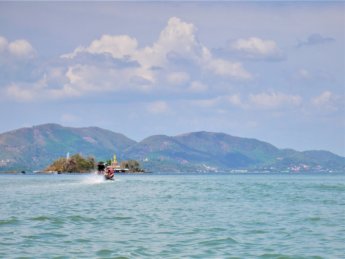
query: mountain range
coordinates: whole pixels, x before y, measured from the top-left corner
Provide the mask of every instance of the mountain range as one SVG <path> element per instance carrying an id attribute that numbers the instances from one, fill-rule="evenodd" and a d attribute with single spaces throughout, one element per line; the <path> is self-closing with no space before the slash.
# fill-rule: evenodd
<path id="1" fill-rule="evenodd" d="M 66 127 L 56 124 L 45 124 L 26 128 L 22 128 L 0 134 L 0 171 L 17 170 L 40 170 L 44 168 L 57 158 L 66 156 L 68 154 L 80 153 L 86 156 L 91 156 L 104 161 L 112 158 L 115 152 L 119 160 L 137 159 L 146 170 L 156 172 L 243 172 L 247 170 L 254 171 L 288 171 L 292 172 L 309 171 L 339 171 L 344 172 L 345 166 L 345 158 L 326 151 L 307 151 L 301 152 L 290 149 L 280 149 L 268 143 L 254 139 L 235 137 L 224 133 L 204 132 L 193 132 L 175 136 L 157 135 L 151 136 L 139 142 L 133 140 L 122 134 L 96 127 L 76 128 Z"/>

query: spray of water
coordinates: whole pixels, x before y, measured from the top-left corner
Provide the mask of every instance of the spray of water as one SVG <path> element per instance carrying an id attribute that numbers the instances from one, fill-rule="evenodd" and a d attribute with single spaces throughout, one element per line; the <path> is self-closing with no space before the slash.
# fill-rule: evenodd
<path id="1" fill-rule="evenodd" d="M 89 175 L 84 178 L 82 182 L 82 183 L 89 184 L 100 184 L 106 182 L 106 181 L 103 175 L 92 174 L 94 175 Z"/>

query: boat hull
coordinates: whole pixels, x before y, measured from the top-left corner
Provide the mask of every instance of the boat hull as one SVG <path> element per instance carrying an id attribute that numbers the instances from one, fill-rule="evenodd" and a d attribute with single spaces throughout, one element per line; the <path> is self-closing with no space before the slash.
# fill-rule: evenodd
<path id="1" fill-rule="evenodd" d="M 105 181 L 106 180 L 113 180 L 114 174 L 108 175 L 110 174 L 104 174 Z"/>

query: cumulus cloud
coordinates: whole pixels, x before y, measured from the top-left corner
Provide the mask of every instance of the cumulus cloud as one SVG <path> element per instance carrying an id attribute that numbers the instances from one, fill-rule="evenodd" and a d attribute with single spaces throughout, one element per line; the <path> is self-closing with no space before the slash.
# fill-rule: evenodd
<path id="1" fill-rule="evenodd" d="M 335 39 L 330 37 L 326 37 L 321 35 L 317 33 L 316 33 L 309 35 L 307 39 L 302 41 L 298 43 L 297 47 L 310 46 L 318 45 L 328 43 L 335 41 Z"/>
<path id="2" fill-rule="evenodd" d="M 59 66 L 63 68 L 65 72 L 60 78 L 60 86 L 55 76 L 54 87 L 51 87 L 52 79 L 51 74 L 44 72 L 41 78 L 30 86 L 25 85 L 22 94 L 18 93 L 23 85 L 18 83 L 8 87 L 7 93 L 17 98 L 26 100 L 43 95 L 47 98 L 78 97 L 92 93 L 130 91 L 148 92 L 154 90 L 161 91 L 183 91 L 187 93 L 207 91 L 209 87 L 202 82 L 206 79 L 211 80 L 225 79 L 236 80 L 247 80 L 252 78 L 251 74 L 244 68 L 240 62 L 234 62 L 220 58 L 215 58 L 210 50 L 199 41 L 196 36 L 197 28 L 191 23 L 185 22 L 175 16 L 168 20 L 167 25 L 161 32 L 156 42 L 149 46 L 140 47 L 136 39 L 127 35 L 103 35 L 86 46 L 79 46 L 71 52 L 60 56 Z M 12 53 L 19 55 L 32 52 L 30 45 L 23 41 L 16 41 L 8 44 L 6 39 L 0 39 L 0 47 L 5 46 Z M 45 76 L 45 88 L 36 87 L 42 80 Z M 39 93 L 40 89 L 45 94 Z M 32 92 L 29 96 L 30 88 Z"/>
<path id="3" fill-rule="evenodd" d="M 251 79 L 252 75 L 245 70 L 242 66 L 241 63 L 235 63 L 229 62 L 225 60 L 219 59 L 211 59 L 206 63 L 206 67 L 217 75 L 226 76 L 237 78 L 246 79 Z"/>
<path id="4" fill-rule="evenodd" d="M 144 53 L 145 54 L 141 57 L 145 59 L 151 57 L 151 54 L 155 54 L 160 57 L 156 60 L 163 62 L 167 62 L 167 54 L 171 52 L 177 53 L 180 55 L 189 57 L 192 59 L 199 58 L 199 50 L 201 46 L 197 40 L 195 35 L 196 29 L 193 24 L 181 21 L 178 17 L 174 17 L 170 18 L 166 27 L 162 31 L 157 42 L 152 45 L 154 46 L 143 49 Z M 155 65 L 159 66 L 164 64 L 157 62 Z M 146 61 L 142 60 L 143 64 Z M 141 58 L 139 54 L 139 59 Z"/>
<path id="5" fill-rule="evenodd" d="M 7 58 L 15 57 L 18 58 L 31 58 L 35 56 L 35 51 L 31 44 L 26 40 L 23 39 L 17 40 L 10 42 L 5 38 L 1 36 L 0 37 L 0 55 L 7 55 Z"/>
<path id="6" fill-rule="evenodd" d="M 74 58 L 80 53 L 84 52 L 101 54 L 102 53 L 109 53 L 115 58 L 121 58 L 128 57 L 129 59 L 137 61 L 143 68 L 148 69 L 152 67 L 163 67 L 167 65 L 168 61 L 168 54 L 171 52 L 194 59 L 199 58 L 197 53 L 200 46 L 195 35 L 196 29 L 193 24 L 181 21 L 178 17 L 173 17 L 168 20 L 167 25 L 161 32 L 157 41 L 151 46 L 147 46 L 142 48 L 138 48 L 138 43 L 136 39 L 126 35 L 115 36 L 109 35 L 104 35 L 99 39 L 94 41 L 87 47 L 80 46 L 71 53 L 62 55 L 63 58 Z"/>
<path id="7" fill-rule="evenodd" d="M 29 42 L 25 40 L 15 40 L 17 41 L 10 42 L 8 45 L 8 51 L 13 55 L 19 57 L 30 57 L 34 56 L 35 51 Z"/>
<path id="8" fill-rule="evenodd" d="M 113 36 L 111 35 L 103 35 L 100 39 L 92 41 L 88 47 L 83 47 L 81 46 L 77 48 L 71 53 L 62 55 L 61 58 L 75 58 L 79 53 L 88 52 L 86 53 L 96 54 L 109 53 L 113 58 L 120 59 L 124 58 L 127 56 L 131 56 L 136 50 L 138 46 L 137 40 L 126 35 Z"/>
<path id="9" fill-rule="evenodd" d="M 256 37 L 251 37 L 247 39 L 239 39 L 233 43 L 231 44 L 231 48 L 235 51 L 247 58 L 254 59 L 268 59 L 275 60 L 282 59 L 283 55 L 281 50 L 278 46 L 276 42 L 272 40 L 266 40 Z"/>
<path id="10" fill-rule="evenodd" d="M 28 41 L 23 39 L 19 40 L 9 41 L 4 37 L 0 36 L 0 88 L 12 83 L 22 81 L 27 82 L 32 82 L 37 80 L 41 76 L 38 72 L 37 66 L 36 51 Z"/>

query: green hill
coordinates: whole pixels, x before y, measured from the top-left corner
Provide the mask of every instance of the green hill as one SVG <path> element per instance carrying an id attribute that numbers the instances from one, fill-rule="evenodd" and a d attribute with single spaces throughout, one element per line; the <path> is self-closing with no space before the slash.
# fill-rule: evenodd
<path id="1" fill-rule="evenodd" d="M 36 126 L 29 128 L 23 128 L 5 133 L 0 134 L 0 166 L 3 170 L 18 169 L 40 169 L 44 168 L 54 160 L 60 157 L 65 157 L 67 153 L 80 153 L 87 156 L 93 156 L 99 159 L 109 159 L 115 151 L 119 156 L 120 160 L 122 151 L 132 145 L 137 143 L 123 135 L 95 127 L 81 128 L 73 128 L 65 127 L 55 124 L 43 124 L 45 125 Z"/>
<path id="2" fill-rule="evenodd" d="M 42 169 L 60 157 L 65 157 L 67 153 L 74 154 L 79 153 L 85 156 L 93 156 L 97 160 L 109 160 L 115 152 L 120 160 L 137 159 L 146 170 L 158 172 L 206 172 L 240 170 L 269 171 L 340 171 L 345 172 L 345 158 L 326 151 L 310 151 L 300 152 L 289 149 L 279 149 L 268 143 L 254 139 L 235 137 L 224 133 L 202 132 L 196 132 L 175 136 L 156 135 L 148 137 L 140 142 L 136 142 L 121 134 L 95 127 L 79 128 L 64 127 L 56 124 L 46 124 L 29 128 L 24 128 L 0 134 L 0 170 L 37 170 Z"/>
<path id="3" fill-rule="evenodd" d="M 227 171 L 243 169 L 259 171 L 321 171 L 327 171 L 331 170 L 342 171 L 345 169 L 345 158 L 336 155 L 326 151 L 312 151 L 300 152 L 292 150 L 281 150 L 268 143 L 254 139 L 234 137 L 224 133 L 202 132 L 194 132 L 172 137 L 164 136 L 160 135 L 147 138 L 126 150 L 126 155 L 129 155 L 144 163 L 144 167 L 153 168 L 158 168 L 165 171 L 199 171 L 203 172 L 212 171 Z"/>

